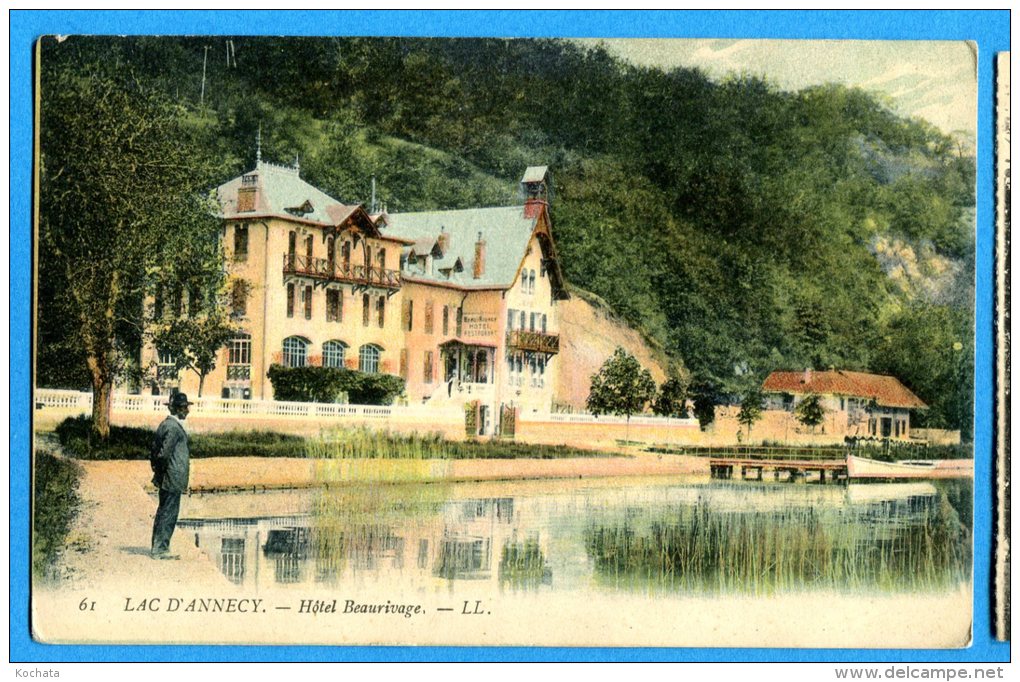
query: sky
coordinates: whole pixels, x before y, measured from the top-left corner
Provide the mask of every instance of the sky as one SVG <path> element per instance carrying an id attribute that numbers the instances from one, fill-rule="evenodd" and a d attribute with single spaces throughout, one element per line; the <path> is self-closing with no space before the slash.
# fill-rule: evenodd
<path id="1" fill-rule="evenodd" d="M 681 66 L 700 68 L 713 78 L 721 78 L 733 73 L 761 76 L 782 90 L 798 90 L 808 86 L 831 82 L 860 87 L 877 94 L 897 113 L 926 120 L 946 133 L 961 132 L 966 139 L 973 139 L 976 132 L 977 69 L 975 47 L 963 41 L 870 41 L 655 39 L 601 39 L 578 41 L 587 44 L 604 43 L 610 51 L 635 64 L 668 69 Z"/>

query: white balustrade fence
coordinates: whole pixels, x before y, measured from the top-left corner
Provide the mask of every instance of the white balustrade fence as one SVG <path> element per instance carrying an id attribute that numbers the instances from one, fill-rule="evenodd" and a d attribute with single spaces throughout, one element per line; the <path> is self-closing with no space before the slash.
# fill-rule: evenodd
<path id="1" fill-rule="evenodd" d="M 463 411 L 458 407 L 354 405 L 212 398 L 192 398 L 191 413 L 195 415 L 222 416 L 266 416 L 369 419 L 378 420 L 407 418 L 412 419 L 424 419 L 435 422 L 463 420 Z M 35 394 L 36 409 L 52 409 L 90 413 L 92 408 L 92 393 L 54 389 L 36 389 Z M 113 394 L 111 411 L 115 413 L 156 414 L 167 414 L 167 396 Z"/>
<path id="2" fill-rule="evenodd" d="M 625 425 L 629 421 L 624 417 L 609 415 L 596 416 L 589 414 L 551 413 L 522 412 L 519 416 L 519 420 L 529 422 L 616 425 Z M 629 424 L 634 425 L 669 427 L 698 427 L 698 419 L 690 418 L 686 419 L 656 416 L 637 415 L 630 417 Z"/>
<path id="3" fill-rule="evenodd" d="M 192 414 L 214 416 L 264 416 L 374 420 L 400 419 L 425 420 L 432 422 L 462 422 L 465 416 L 460 405 L 443 405 L 383 406 L 229 399 L 204 397 L 193 399 Z M 92 393 L 54 389 L 36 389 L 34 402 L 39 409 L 52 408 L 65 411 L 92 412 Z M 540 423 L 627 425 L 627 418 L 608 415 L 598 417 L 588 414 L 576 414 L 521 411 L 518 419 L 523 422 Z M 113 413 L 154 414 L 167 414 L 167 396 L 114 394 L 112 408 Z M 697 428 L 698 420 L 642 415 L 631 416 L 629 422 L 632 426 L 687 427 Z"/>

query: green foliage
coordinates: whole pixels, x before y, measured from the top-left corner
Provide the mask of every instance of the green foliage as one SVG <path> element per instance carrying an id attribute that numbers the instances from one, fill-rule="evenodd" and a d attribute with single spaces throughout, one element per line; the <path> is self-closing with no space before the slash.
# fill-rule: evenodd
<path id="1" fill-rule="evenodd" d="M 682 372 L 676 363 L 671 363 L 667 378 L 660 387 L 658 392 L 652 404 L 652 410 L 656 415 L 671 417 L 687 417 L 687 403 L 690 378 L 686 373 Z"/>
<path id="2" fill-rule="evenodd" d="M 267 431 L 239 431 L 193 434 L 189 436 L 191 458 L 228 457 L 279 457 L 333 459 L 505 459 L 527 458 L 550 459 L 576 457 L 611 457 L 615 454 L 564 446 L 539 445 L 499 440 L 458 441 L 447 440 L 439 433 L 401 433 L 357 427 L 331 430 L 318 437 L 306 437 Z M 92 438 L 90 422 L 86 416 L 67 418 L 58 425 L 56 432 L 62 447 L 68 455 L 85 460 L 147 460 L 156 429 L 112 426 L 109 438 L 104 441 Z M 57 459 L 62 466 L 70 464 Z"/>
<path id="3" fill-rule="evenodd" d="M 283 401 L 332 403 L 340 401 L 346 395 L 346 402 L 362 405 L 388 405 L 403 392 L 405 384 L 403 379 L 394 375 L 365 373 L 344 368 L 322 367 L 285 367 L 274 363 L 266 374 L 272 383 L 275 399 Z"/>
<path id="4" fill-rule="evenodd" d="M 753 424 L 762 418 L 765 405 L 765 397 L 759 389 L 754 389 L 746 392 L 741 402 L 740 410 L 737 418 L 739 423 L 747 429 L 750 434 Z"/>
<path id="5" fill-rule="evenodd" d="M 318 438 L 310 438 L 307 442 L 307 456 L 318 459 L 387 459 L 410 460 L 435 459 L 511 459 L 526 458 L 549 459 L 577 457 L 613 457 L 615 454 L 560 445 L 555 446 L 531 444 L 505 440 L 468 440 L 462 441 L 448 440 L 440 433 L 405 433 L 357 427 L 337 429 L 327 432 Z"/>
<path id="6" fill-rule="evenodd" d="M 809 394 L 796 406 L 795 414 L 799 422 L 807 426 L 813 428 L 821 424 L 824 420 L 826 411 L 821 402 L 821 397 L 816 394 Z"/>
<path id="7" fill-rule="evenodd" d="M 96 439 L 92 433 L 90 420 L 83 416 L 66 418 L 54 430 L 65 453 L 78 459 L 95 460 L 123 459 L 128 460 L 148 460 L 155 433 L 155 426 L 151 428 L 112 426 L 108 440 Z M 306 446 L 304 437 L 272 432 L 254 431 L 233 431 L 224 433 L 194 434 L 189 435 L 190 456 L 194 458 L 223 457 L 305 457 Z"/>
<path id="8" fill-rule="evenodd" d="M 217 296 L 212 305 L 206 305 L 202 311 L 197 311 L 169 320 L 159 320 L 152 330 L 153 342 L 158 349 L 171 353 L 174 360 L 176 371 L 191 370 L 199 375 L 198 397 L 201 397 L 205 378 L 215 367 L 221 348 L 239 332 L 231 323 L 227 316 L 228 305 L 223 296 Z"/>
<path id="9" fill-rule="evenodd" d="M 587 408 L 593 415 L 609 414 L 624 416 L 629 420 L 631 415 L 642 411 L 647 403 L 655 397 L 655 385 L 649 370 L 642 368 L 633 356 L 621 348 L 617 348 L 613 355 L 605 361 L 599 372 L 592 376 L 590 393 L 587 399 Z"/>
<path id="10" fill-rule="evenodd" d="M 81 505 L 78 489 L 83 471 L 79 464 L 58 457 L 50 453 L 36 450 L 34 467 L 32 557 L 33 574 L 44 578 L 65 548 L 68 534 Z"/>
<path id="11" fill-rule="evenodd" d="M 40 75 L 40 269 L 56 280 L 52 285 L 57 300 L 41 307 L 42 316 L 51 318 L 41 327 L 75 348 L 77 357 L 85 359 L 94 393 L 94 426 L 101 437 L 108 433 L 109 396 L 114 380 L 137 377 L 137 359 L 143 332 L 138 313 L 155 280 L 173 273 L 194 272 L 209 268 L 206 245 L 216 242 L 217 226 L 205 193 L 222 170 L 204 155 L 200 133 L 188 124 L 183 111 L 152 87 L 140 85 L 130 70 L 112 68 L 109 61 L 65 61 L 57 43 L 43 38 L 43 65 Z"/>
<path id="12" fill-rule="evenodd" d="M 918 303 L 907 307 L 891 317 L 878 347 L 875 370 L 896 376 L 931 407 L 927 410 L 914 411 L 910 421 L 915 427 L 960 428 L 962 441 L 969 441 L 972 436 L 972 403 L 974 339 L 973 320 L 967 311 L 949 306 Z"/>
<path id="13" fill-rule="evenodd" d="M 698 378 L 692 384 L 691 389 L 694 416 L 699 420 L 699 427 L 703 431 L 715 421 L 715 407 L 720 401 L 717 387 L 709 380 Z"/>

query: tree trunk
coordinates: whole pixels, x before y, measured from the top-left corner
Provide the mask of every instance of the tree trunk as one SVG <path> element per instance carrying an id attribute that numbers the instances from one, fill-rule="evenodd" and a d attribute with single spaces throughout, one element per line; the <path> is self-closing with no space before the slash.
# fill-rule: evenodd
<path id="1" fill-rule="evenodd" d="M 109 438 L 110 430 L 110 419 L 112 404 L 112 381 L 104 377 L 97 377 L 94 372 L 93 379 L 93 398 L 92 421 L 92 431 L 95 436 L 104 441 Z"/>
<path id="2" fill-rule="evenodd" d="M 201 398 L 204 384 L 204 380 L 206 376 L 205 373 L 199 373 L 199 382 L 197 396 L 199 398 Z"/>

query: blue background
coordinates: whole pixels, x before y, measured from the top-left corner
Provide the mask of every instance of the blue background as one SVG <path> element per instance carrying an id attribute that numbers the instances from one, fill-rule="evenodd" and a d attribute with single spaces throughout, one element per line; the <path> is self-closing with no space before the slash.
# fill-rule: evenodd
<path id="1" fill-rule="evenodd" d="M 993 641 L 990 612 L 992 505 L 994 163 L 993 74 L 995 53 L 1009 50 L 1009 11 L 865 11 L 586 12 L 578 11 L 407 12 L 163 11 L 11 11 L 10 16 L 11 187 L 10 360 L 10 506 L 10 656 L 12 662 L 133 661 L 412 661 L 416 660 L 825 661 L 1009 661 L 1010 645 Z M 713 649 L 612 649 L 453 647 L 80 646 L 39 644 L 31 640 L 29 630 L 29 542 L 31 351 L 33 92 L 33 42 L 43 34 L 159 34 L 420 35 L 524 37 L 635 37 L 973 40 L 978 45 L 979 67 L 975 440 L 974 599 L 973 644 L 963 650 Z"/>

